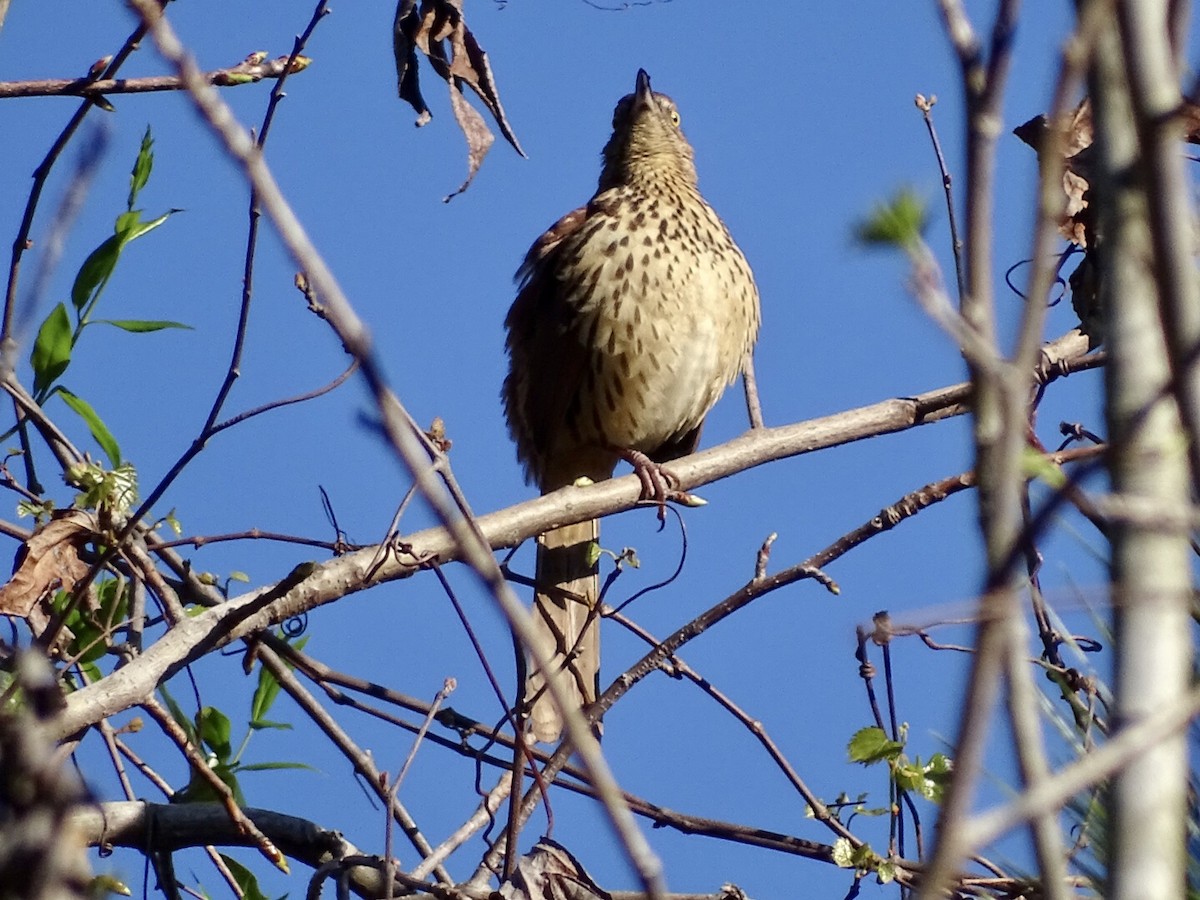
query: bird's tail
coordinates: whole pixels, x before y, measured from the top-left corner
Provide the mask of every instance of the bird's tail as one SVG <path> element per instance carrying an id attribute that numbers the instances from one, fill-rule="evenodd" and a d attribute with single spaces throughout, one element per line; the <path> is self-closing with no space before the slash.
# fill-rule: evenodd
<path id="1" fill-rule="evenodd" d="M 591 520 L 550 530 L 538 539 L 536 573 L 537 588 L 533 611 L 536 639 L 541 650 L 552 659 L 552 665 L 563 672 L 572 701 L 583 709 L 596 700 L 598 688 L 599 656 L 599 626 L 597 604 L 599 585 L 594 547 L 599 535 L 599 521 Z M 555 743 L 562 734 L 563 718 L 545 686 L 545 675 L 531 664 L 524 694 L 533 701 L 529 713 L 532 732 L 537 741 Z"/>

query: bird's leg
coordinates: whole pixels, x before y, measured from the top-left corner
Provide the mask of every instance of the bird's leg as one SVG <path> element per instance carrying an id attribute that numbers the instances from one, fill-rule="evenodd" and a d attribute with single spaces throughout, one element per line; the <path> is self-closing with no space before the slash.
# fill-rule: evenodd
<path id="1" fill-rule="evenodd" d="M 658 507 L 658 517 L 661 522 L 665 522 L 667 501 L 675 498 L 680 480 L 664 466 L 656 462 L 643 452 L 633 449 L 620 449 L 620 456 L 632 465 L 642 485 L 641 500 L 655 502 Z"/>

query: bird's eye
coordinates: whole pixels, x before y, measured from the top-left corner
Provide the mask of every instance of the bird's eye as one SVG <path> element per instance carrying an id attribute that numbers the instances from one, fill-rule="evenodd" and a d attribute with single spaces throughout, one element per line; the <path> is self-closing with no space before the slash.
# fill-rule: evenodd
<path id="1" fill-rule="evenodd" d="M 671 110 L 670 115 L 670 119 L 673 125 L 677 127 L 680 125 L 681 118 L 679 113 L 675 110 Z"/>

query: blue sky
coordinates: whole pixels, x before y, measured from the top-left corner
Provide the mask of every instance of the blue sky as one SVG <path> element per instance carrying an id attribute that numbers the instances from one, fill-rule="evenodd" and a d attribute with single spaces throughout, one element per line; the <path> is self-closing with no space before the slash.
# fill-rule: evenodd
<path id="1" fill-rule="evenodd" d="M 577 0 L 472 0 L 467 19 L 489 55 L 506 109 L 529 160 L 498 141 L 469 191 L 444 205 L 465 174 L 465 148 L 437 79 L 422 81 L 435 119 L 420 131 L 395 95 L 388 4 L 336 4 L 305 52 L 314 64 L 290 82 L 266 154 L 276 176 L 374 337 L 394 388 L 419 422 L 445 419 L 455 474 L 478 513 L 528 499 L 497 401 L 504 370 L 502 320 L 513 295 L 512 274 L 534 237 L 593 192 L 613 107 L 642 66 L 678 103 L 706 193 L 751 261 L 762 295 L 763 325 L 755 358 L 767 424 L 780 425 L 957 382 L 965 376 L 959 353 L 908 298 L 901 260 L 854 245 L 853 224 L 898 187 L 912 185 L 932 202 L 931 244 L 951 273 L 941 182 L 913 95 L 937 94 L 935 113 L 952 171 L 962 173 L 959 73 L 931 3 L 758 4 L 678 0 L 607 12 Z M 103 416 L 148 487 L 190 444 L 223 377 L 236 321 L 245 243 L 247 190 L 179 94 L 114 97 L 115 113 L 89 116 L 110 146 L 35 321 L 67 293 L 75 270 L 123 207 L 128 171 L 147 123 L 155 135 L 156 169 L 140 203 L 150 216 L 175 207 L 185 211 L 130 248 L 100 305 L 105 317 L 183 320 L 196 329 L 139 336 L 93 328 L 64 380 Z M 972 495 L 964 493 L 868 543 L 829 568 L 843 590 L 836 599 L 808 582 L 767 597 L 687 647 L 684 658 L 761 721 L 822 798 L 869 791 L 874 806 L 887 797 L 882 773 L 847 764 L 844 745 L 871 718 L 854 661 L 855 626 L 885 607 L 899 619 L 970 600 L 981 579 Z M 970 467 L 969 423 L 962 419 L 766 466 L 701 490 L 709 506 L 685 512 L 691 551 L 682 578 L 629 610 L 650 631 L 665 635 L 746 581 L 763 538 L 778 531 L 772 566 L 799 562 L 912 490 Z M 351 541 L 378 541 L 408 483 L 364 420 L 367 395 L 355 382 L 320 400 L 267 415 L 220 435 L 183 475 L 157 511 L 175 510 L 188 535 L 259 529 L 329 538 L 317 486 L 324 486 Z M 831 841 L 747 734 L 690 686 L 658 675 L 639 686 L 607 717 L 604 749 L 624 787 L 670 809 Z M 448 604 L 431 579 L 417 578 L 356 596 L 309 616 L 310 651 L 331 665 L 430 698 L 449 674 L 459 678 L 454 708 L 485 721 L 500 715 Z M 344 367 L 342 348 L 292 287 L 293 267 L 267 228 L 260 249 L 246 361 L 227 410 L 232 413 L 324 384 Z M 1064 5 L 1031 8 L 1020 29 L 998 160 L 997 297 L 1003 320 L 1014 320 L 1021 300 L 1002 285 L 1003 270 L 1029 255 L 1034 154 L 1007 131 L 1045 109 L 1068 12 Z M 296 732 L 255 736 L 248 759 L 305 759 L 321 772 L 247 776 L 249 802 L 312 818 L 375 853 L 382 849 L 382 816 L 350 782 L 349 770 L 281 699 L 276 717 L 296 722 Z M 14 3 L 0 36 L 0 80 L 82 76 L 95 58 L 116 51 L 134 24 L 122 3 Z M 711 891 L 730 880 L 756 898 L 845 893 L 850 874 L 801 859 L 646 827 L 673 890 Z M 254 49 L 285 55 L 310 14 L 306 6 L 270 0 L 246 3 L 172 3 L 168 14 L 205 69 L 235 64 Z M 964 660 L 909 641 L 895 647 L 901 720 L 910 722 L 912 751 L 926 757 L 954 733 Z M 1 108 L 0 224 L 15 235 L 32 171 L 76 105 L 72 99 L 9 100 Z M 402 794 L 434 844 L 473 809 L 468 763 L 426 746 Z M 1047 591 L 1067 605 L 1103 599 L 1091 528 L 1072 519 L 1043 544 Z M 592 804 L 564 795 L 556 801 L 557 836 L 608 889 L 634 885 Z M 644 566 L 617 582 L 624 597 L 674 568 L 679 542 L 673 527 L 658 535 L 652 512 L 634 511 L 604 522 L 606 547 L 636 546 Z M 313 552 L 260 541 L 212 545 L 192 554 L 196 568 L 272 583 Z M 1054 445 L 1060 418 L 1101 430 L 1099 376 L 1082 375 L 1052 389 L 1039 420 L 1042 440 Z M 511 652 L 499 615 L 462 572 L 450 572 L 496 666 L 510 678 Z M 240 716 L 253 689 L 234 657 L 200 664 L 205 701 Z M 409 749 L 406 735 L 348 715 L 345 722 L 381 764 L 395 771 Z M 747 424 L 737 390 L 708 419 L 705 447 L 736 436 Z M 230 88 L 223 95 L 247 127 L 261 122 L 269 85 Z M 643 651 L 615 628 L 605 628 L 605 674 L 612 678 Z M 33 234 L 43 239 L 78 145 L 52 177 Z M 269 894 L 300 894 L 304 877 L 276 878 L 246 850 L 238 857 L 263 872 Z M 99 795 L 116 796 L 96 746 L 82 748 Z M 129 77 L 165 71 L 148 42 L 121 72 Z M 137 739 L 177 782 L 185 773 L 147 730 Z M 1002 797 L 1012 768 L 1000 749 L 987 795 Z M 178 868 L 218 891 L 217 877 L 198 856 Z M 139 882 L 140 860 L 120 855 L 100 862 Z M 887 843 L 883 819 L 855 825 L 879 849 Z M 469 875 L 479 852 L 472 845 L 450 862 L 455 875 Z M 1051 337 L 1074 325 L 1066 303 L 1050 312 Z M 83 446 L 87 434 L 61 405 L 50 408 Z M 413 531 L 431 520 L 415 507 L 401 527 Z M 997 855 L 1024 859 L 1023 837 Z M 26 255 L 26 289 L 42 249 Z M 528 573 L 533 555 L 526 547 L 513 564 Z"/>

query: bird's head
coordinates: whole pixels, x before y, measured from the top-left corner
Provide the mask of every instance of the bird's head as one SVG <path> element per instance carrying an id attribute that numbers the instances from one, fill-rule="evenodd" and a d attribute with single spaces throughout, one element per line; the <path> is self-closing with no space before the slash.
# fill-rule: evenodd
<path id="1" fill-rule="evenodd" d="M 603 152 L 604 164 L 600 185 L 602 190 L 620 184 L 634 183 L 642 179 L 658 180 L 664 177 L 682 177 L 694 186 L 696 179 L 693 150 L 680 129 L 680 116 L 676 104 L 669 96 L 652 91 L 649 76 L 643 68 L 637 74 L 635 91 L 621 99 L 614 110 L 613 133 Z"/>

